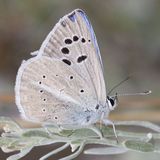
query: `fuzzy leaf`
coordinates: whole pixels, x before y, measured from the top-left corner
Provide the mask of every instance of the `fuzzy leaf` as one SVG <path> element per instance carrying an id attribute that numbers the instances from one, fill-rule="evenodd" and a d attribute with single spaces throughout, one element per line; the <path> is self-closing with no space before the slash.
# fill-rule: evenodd
<path id="1" fill-rule="evenodd" d="M 124 144 L 126 148 L 137 151 L 144 152 L 153 152 L 154 151 L 154 147 L 153 144 L 146 142 L 140 141 L 136 141 L 128 140 L 127 142 L 126 140 Z"/>
<path id="2" fill-rule="evenodd" d="M 128 151 L 128 149 L 117 147 L 105 147 L 101 148 L 94 148 L 88 149 L 84 151 L 85 154 L 98 155 L 111 155 L 120 154 L 124 153 Z"/>
<path id="3" fill-rule="evenodd" d="M 0 117 L 0 127 L 1 125 L 6 127 L 3 128 L 7 127 L 7 129 L 9 129 L 11 131 L 20 132 L 21 130 L 20 126 L 11 119 L 8 117 Z"/>
<path id="4" fill-rule="evenodd" d="M 104 145 L 104 148 L 93 148 L 89 149 L 84 152 L 86 154 L 103 155 L 118 154 L 127 152 L 129 150 L 133 150 L 139 152 L 155 152 L 160 153 L 159 148 L 160 133 L 148 132 L 142 133 L 125 131 L 121 130 L 116 130 L 119 140 L 117 144 L 112 127 L 100 126 L 101 125 L 89 126 L 85 126 L 85 128 L 80 128 L 62 129 L 61 127 L 53 126 L 44 126 L 40 128 L 33 128 L 25 129 L 27 128 L 22 128 L 17 124 L 10 119 L 4 117 L 0 117 L 0 125 L 6 126 L 5 131 L 1 134 L 0 141 L 0 145 L 1 149 L 5 152 L 20 151 L 20 153 L 9 157 L 8 160 L 16 160 L 20 159 L 30 152 L 32 148 L 38 146 L 42 146 L 57 143 L 64 143 L 64 145 L 48 153 L 40 158 L 43 160 L 59 152 L 61 152 L 68 147 L 71 146 L 72 154 L 62 158 L 61 160 L 69 160 L 74 159 L 82 152 L 84 147 L 89 144 Z M 129 125 L 130 124 L 148 128 L 159 131 L 159 126 L 147 122 L 140 123 L 135 121 L 129 122 L 125 121 L 120 123 L 116 122 L 119 126 L 120 124 L 125 125 Z M 102 132 L 103 138 L 101 135 Z M 150 142 L 154 142 L 153 144 Z"/>

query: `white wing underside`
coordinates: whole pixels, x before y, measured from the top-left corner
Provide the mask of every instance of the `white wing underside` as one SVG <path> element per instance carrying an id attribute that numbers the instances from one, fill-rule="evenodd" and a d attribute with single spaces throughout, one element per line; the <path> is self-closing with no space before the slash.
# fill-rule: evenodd
<path id="1" fill-rule="evenodd" d="M 54 57 L 61 60 L 63 58 L 69 58 L 74 63 L 76 63 L 78 57 L 82 55 L 87 55 L 88 57 L 88 61 L 83 63 L 85 64 L 83 65 L 78 65 L 76 64 L 72 66 L 75 71 L 82 76 L 87 79 L 88 84 L 91 80 L 93 85 L 95 89 L 94 91 L 97 96 L 98 99 L 104 101 L 106 100 L 106 89 L 103 74 L 103 68 L 100 54 L 95 35 L 91 25 L 87 18 L 86 14 L 81 10 L 77 9 L 60 19 L 60 20 L 46 38 L 41 47 L 39 53 L 39 55 L 43 55 L 51 57 L 51 58 Z M 80 39 L 76 42 L 68 45 L 64 42 L 66 38 L 73 39 L 74 36 L 76 36 Z M 67 47 L 69 49 L 70 53 L 71 54 L 62 54 L 61 50 L 63 47 Z M 84 38 L 86 42 L 84 43 L 79 43 L 83 37 Z"/>
<path id="2" fill-rule="evenodd" d="M 80 110 L 86 109 L 90 110 L 95 109 L 95 105 L 98 104 L 105 105 L 106 99 L 106 91 L 104 79 L 103 74 L 103 69 L 100 55 L 98 47 L 94 33 L 92 27 L 83 11 L 79 10 L 76 10 L 71 13 L 63 17 L 56 25 L 46 38 L 41 47 L 39 51 L 40 52 L 36 52 L 37 56 L 28 60 L 22 64 L 18 72 L 17 77 L 15 89 L 16 95 L 16 102 L 23 116 L 27 119 L 38 121 L 44 121 L 51 120 L 57 116 L 63 116 L 63 120 L 66 121 L 65 116 L 72 116 L 71 113 L 76 112 Z M 73 38 L 78 37 L 78 40 Z"/>

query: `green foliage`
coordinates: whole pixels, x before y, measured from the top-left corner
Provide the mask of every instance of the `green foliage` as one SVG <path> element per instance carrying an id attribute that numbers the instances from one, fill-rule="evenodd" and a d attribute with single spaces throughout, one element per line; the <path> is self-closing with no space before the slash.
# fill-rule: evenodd
<path id="1" fill-rule="evenodd" d="M 116 126 L 119 125 L 125 125 L 132 126 L 130 125 L 144 127 L 149 129 L 153 131 L 149 133 L 137 133 L 124 131 L 120 130 L 116 130 L 118 137 L 118 143 L 113 132 L 113 131 L 110 127 L 95 125 L 95 127 L 101 131 L 103 135 L 103 138 L 100 138 L 94 131 L 89 128 L 91 127 L 72 130 L 62 130 L 57 127 L 53 126 L 44 127 L 40 128 L 33 128 L 25 129 L 27 128 L 22 128 L 16 123 L 9 118 L 4 117 L 0 117 L 0 126 L 3 126 L 4 131 L 1 135 L 0 140 L 0 146 L 2 150 L 6 153 L 14 151 L 20 151 L 19 153 L 11 156 L 6 160 L 17 160 L 23 157 L 31 151 L 33 147 L 46 145 L 63 142 L 65 144 L 60 147 L 48 153 L 39 159 L 44 160 L 53 155 L 69 147 L 71 147 L 72 154 L 60 159 L 63 160 L 69 160 L 73 159 L 79 155 L 83 150 L 85 145 L 90 144 L 100 144 L 105 146 L 103 147 L 99 148 L 93 148 L 85 150 L 83 154 L 106 155 L 117 154 L 124 153 L 130 150 L 132 150 L 145 153 L 150 152 L 156 152 L 160 153 L 160 150 L 158 142 L 160 138 L 160 127 L 149 122 L 139 121 L 121 121 L 115 122 Z"/>

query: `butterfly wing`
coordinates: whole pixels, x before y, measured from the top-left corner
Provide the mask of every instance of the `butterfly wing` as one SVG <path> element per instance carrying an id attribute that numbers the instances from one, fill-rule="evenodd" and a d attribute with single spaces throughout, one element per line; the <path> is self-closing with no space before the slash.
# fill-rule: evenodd
<path id="1" fill-rule="evenodd" d="M 55 123 L 62 124 L 66 122 L 71 123 L 76 122 L 77 117 L 76 113 L 80 114 L 82 110 L 83 112 L 86 106 L 91 105 L 95 105 L 96 99 L 93 94 L 91 88 L 91 84 L 87 84 L 80 75 L 75 72 L 71 67 L 64 63 L 56 59 L 47 57 L 39 56 L 41 57 L 35 57 L 28 60 L 23 63 L 19 69 L 17 76 L 15 91 L 16 93 L 16 102 L 18 107 L 24 118 L 29 120 L 43 122 L 51 121 L 55 121 Z"/>
<path id="2" fill-rule="evenodd" d="M 97 101 L 99 101 L 104 105 L 106 101 L 106 90 L 105 83 L 103 75 L 103 69 L 102 62 L 99 49 L 95 35 L 92 27 L 86 15 L 82 10 L 78 9 L 77 9 L 72 12 L 60 19 L 60 20 L 46 38 L 41 47 L 39 51 L 39 55 L 46 56 L 53 58 L 52 57 L 59 59 L 65 63 L 71 63 L 72 67 L 75 71 L 76 72 L 81 75 L 86 82 L 86 83 L 90 84 L 91 82 L 92 86 L 92 92 L 96 95 L 97 99 Z"/>
<path id="3" fill-rule="evenodd" d="M 78 124 L 82 124 L 89 120 L 87 119 L 93 118 L 92 122 L 98 120 L 98 112 L 91 112 L 96 110 L 97 103 L 105 107 L 106 99 L 106 93 L 101 58 L 95 36 L 92 28 L 84 12 L 80 10 L 76 10 L 71 13 L 63 17 L 57 24 L 49 34 L 43 43 L 36 57 L 30 59 L 22 64 L 18 71 L 15 89 L 16 95 L 16 102 L 19 109 L 24 117 L 29 120 L 43 122 L 51 121 L 57 124 L 62 124 L 66 123 L 71 124 L 75 123 Z"/>

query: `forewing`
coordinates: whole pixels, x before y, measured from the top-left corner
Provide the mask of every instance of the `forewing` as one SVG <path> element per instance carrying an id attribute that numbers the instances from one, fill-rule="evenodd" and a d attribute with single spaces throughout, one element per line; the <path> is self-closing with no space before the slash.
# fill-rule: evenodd
<path id="1" fill-rule="evenodd" d="M 96 96 L 97 100 L 97 104 L 99 102 L 103 105 L 105 104 L 106 98 L 106 91 L 104 79 L 103 74 L 103 68 L 100 54 L 95 35 L 91 25 L 87 17 L 83 11 L 78 9 L 77 9 L 60 19 L 60 20 L 49 34 L 43 43 L 39 51 L 39 56 L 48 56 L 48 57 L 60 59 L 62 61 L 66 61 L 63 63 L 70 63 L 72 67 L 73 70 L 82 77 L 87 84 L 93 84 L 91 85 L 92 93 Z"/>

